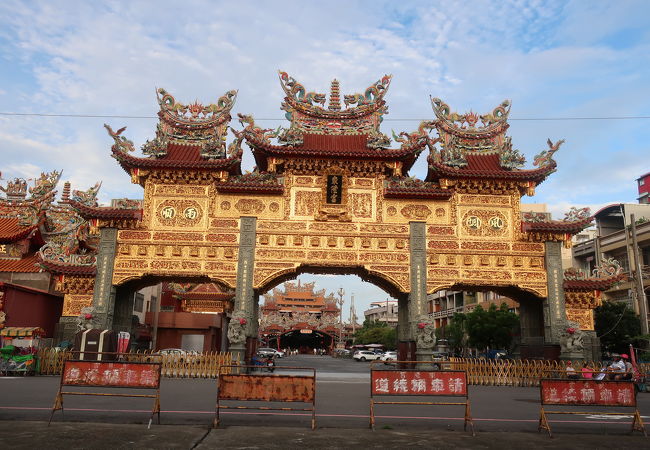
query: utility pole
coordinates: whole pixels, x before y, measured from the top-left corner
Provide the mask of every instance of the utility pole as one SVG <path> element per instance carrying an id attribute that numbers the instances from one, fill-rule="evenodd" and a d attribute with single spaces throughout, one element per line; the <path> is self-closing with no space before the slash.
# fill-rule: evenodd
<path id="1" fill-rule="evenodd" d="M 636 295 L 640 317 L 642 334 L 649 334 L 649 330 L 647 312 L 647 301 L 643 284 L 643 274 L 642 272 L 636 231 L 635 214 L 630 214 L 632 241 L 634 263 Z"/>
<path id="2" fill-rule="evenodd" d="M 350 322 L 351 320 L 353 335 L 356 331 L 356 315 L 354 307 L 354 295 L 352 292 L 351 296 L 350 317 Z"/>
<path id="3" fill-rule="evenodd" d="M 338 291 L 339 299 L 337 303 L 339 307 L 340 317 L 339 325 L 340 323 L 339 334 L 339 344 L 343 343 L 342 342 L 343 323 L 342 316 L 342 309 L 344 302 L 344 301 L 343 297 L 345 293 L 344 289 L 341 286 Z"/>

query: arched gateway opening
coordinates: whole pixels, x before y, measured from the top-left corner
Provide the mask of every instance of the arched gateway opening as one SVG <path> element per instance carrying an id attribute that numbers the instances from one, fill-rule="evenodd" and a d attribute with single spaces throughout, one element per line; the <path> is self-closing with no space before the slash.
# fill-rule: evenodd
<path id="1" fill-rule="evenodd" d="M 291 276 L 285 274 L 269 283 L 272 287 L 259 297 L 259 338 L 261 345 L 287 351 L 292 353 L 311 354 L 328 354 L 337 348 L 343 349 L 352 345 L 355 332 L 363 327 L 364 316 L 363 312 L 370 304 L 389 297 L 386 291 L 371 281 L 375 281 L 374 277 L 364 278 L 351 274 L 356 272 L 345 268 L 328 267 L 314 272 L 313 266 L 303 267 L 299 269 L 300 274 Z"/>
<path id="2" fill-rule="evenodd" d="M 587 211 L 572 214 L 560 222 L 544 214 L 521 214 L 521 196 L 534 195 L 535 187 L 558 168 L 553 156 L 562 142 L 553 143 L 534 158 L 534 168 L 522 170 L 525 160 L 506 134 L 510 104 L 507 100 L 485 115 L 452 113 L 448 105 L 436 97 L 431 100 L 434 115 L 412 132 L 393 133 L 393 141 L 380 130 L 391 75 L 382 77 L 361 94 L 340 95 L 338 80 L 332 81 L 327 108 L 324 94 L 309 92 L 291 76 L 280 71 L 280 83 L 285 95 L 283 105 L 290 127 L 274 131 L 259 128 L 251 115 L 238 114 L 243 129 L 233 130 L 234 138 L 226 145 L 236 91 L 229 91 L 213 105 L 182 104 L 163 89 L 158 89 L 159 121 L 155 137 L 142 146 L 142 156 L 134 156 L 134 143 L 107 126 L 114 143 L 110 152 L 134 182 L 144 188 L 143 202 L 121 200 L 111 207 L 96 206 L 96 187 L 72 197 L 67 204 L 86 220 L 99 238 L 95 258 L 83 272 L 52 260 L 47 269 L 60 274 L 69 313 L 91 304 L 105 327 L 113 327 L 116 288 L 128 280 L 145 277 L 199 277 L 218 281 L 236 292 L 228 332 L 229 347 L 239 359 L 253 350 L 257 335 L 257 295 L 284 277 L 292 277 L 306 268 L 358 273 L 372 278 L 398 299 L 401 358 L 429 358 L 432 327 L 418 325 L 431 322 L 426 295 L 456 285 L 508 289 L 512 287 L 542 299 L 544 345 L 559 347 L 567 322 L 560 252 L 561 246 L 592 221 Z M 586 333 L 593 328 L 592 305 L 576 301 L 571 308 L 571 317 L 581 320 Z M 423 180 L 407 176 L 417 159 L 427 149 L 427 173 Z M 256 165 L 254 172 L 241 174 L 243 142 L 251 149 Z"/>

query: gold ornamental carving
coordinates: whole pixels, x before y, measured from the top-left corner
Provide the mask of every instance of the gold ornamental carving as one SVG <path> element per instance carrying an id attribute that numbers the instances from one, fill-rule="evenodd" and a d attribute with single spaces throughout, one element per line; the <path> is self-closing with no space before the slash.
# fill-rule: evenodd
<path id="1" fill-rule="evenodd" d="M 156 216 L 161 225 L 169 227 L 190 227 L 197 226 L 203 217 L 203 209 L 199 203 L 193 200 L 187 200 L 171 199 L 160 202 L 157 207 Z"/>
<path id="2" fill-rule="evenodd" d="M 567 307 L 585 309 L 594 309 L 597 307 L 602 305 L 602 300 L 599 294 L 599 291 L 566 291 L 565 294 L 565 299 Z"/>
<path id="3" fill-rule="evenodd" d="M 62 316 L 80 316 L 82 308 L 92 306 L 93 294 L 85 295 L 65 294 L 64 299 Z"/>
<path id="4" fill-rule="evenodd" d="M 159 184 L 155 186 L 155 195 L 160 196 L 181 196 L 186 198 L 189 197 L 200 197 L 202 198 L 207 196 L 209 187 L 208 186 L 194 185 L 165 185 Z"/>
<path id="5" fill-rule="evenodd" d="M 235 207 L 240 213 L 247 214 L 257 214 L 262 213 L 265 209 L 265 205 L 263 201 L 256 199 L 252 199 L 244 198 L 239 200 L 235 203 Z"/>
<path id="6" fill-rule="evenodd" d="M 511 205 L 511 196 L 495 195 L 478 195 L 460 194 L 458 200 L 460 204 L 483 205 L 501 205 L 506 206 Z"/>
<path id="7" fill-rule="evenodd" d="M 351 213 L 354 217 L 359 218 L 371 218 L 373 214 L 372 195 L 371 193 L 366 193 L 350 192 L 349 201 Z"/>
<path id="8" fill-rule="evenodd" d="M 321 193 L 319 190 L 296 190 L 295 195 L 294 208 L 295 206 L 294 214 L 295 216 L 304 217 L 311 217 L 315 216 L 320 205 Z"/>
<path id="9" fill-rule="evenodd" d="M 461 221 L 461 227 L 466 235 L 474 237 L 502 237 L 507 235 L 508 227 L 508 222 L 505 214 L 499 211 L 495 211 L 475 209 L 467 210 L 462 216 Z"/>
<path id="10" fill-rule="evenodd" d="M 592 309 L 584 309 L 572 308 L 566 307 L 566 316 L 568 321 L 578 322 L 581 330 L 590 331 L 594 331 L 594 317 Z"/>
<path id="11" fill-rule="evenodd" d="M 428 218 L 432 213 L 431 209 L 424 205 L 409 204 L 402 208 L 400 212 L 405 218 L 409 219 L 420 220 L 424 220 Z"/>

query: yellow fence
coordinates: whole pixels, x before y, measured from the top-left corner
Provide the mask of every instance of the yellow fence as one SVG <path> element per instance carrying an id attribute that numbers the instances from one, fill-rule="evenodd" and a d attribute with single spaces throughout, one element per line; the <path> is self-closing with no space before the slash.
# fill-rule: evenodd
<path id="1" fill-rule="evenodd" d="M 199 354 L 170 354 L 160 355 L 146 351 L 144 352 L 126 353 L 120 356 L 125 360 L 132 362 L 162 362 L 161 376 L 173 378 L 216 378 L 218 373 L 229 373 L 231 368 L 225 367 L 220 370 L 221 366 L 226 366 L 232 364 L 232 353 L 216 352 L 207 352 Z M 39 349 L 37 355 L 39 363 L 39 373 L 43 375 L 60 375 L 64 360 L 73 358 L 70 350 L 58 351 L 54 348 Z"/>
<path id="2" fill-rule="evenodd" d="M 452 358 L 448 361 L 443 361 L 439 364 L 441 369 L 467 371 L 468 381 L 471 385 L 539 386 L 539 379 L 548 377 L 561 378 L 566 377 L 566 363 L 562 361 L 534 360 L 492 360 L 461 358 Z M 162 362 L 162 376 L 173 378 L 216 378 L 221 366 L 233 364 L 231 353 L 209 352 L 198 354 L 174 354 L 158 355 L 148 351 L 143 352 L 123 354 L 124 360 L 138 362 Z M 61 373 L 64 360 L 72 357 L 72 351 L 58 351 L 53 348 L 45 348 L 38 351 L 39 373 L 43 375 L 56 375 Z M 572 364 L 578 375 L 585 365 L 594 372 L 600 371 L 603 366 L 596 362 L 585 362 L 576 361 Z M 647 374 L 650 369 L 650 363 L 639 364 L 640 371 Z M 223 367 L 220 373 L 230 373 L 230 367 Z"/>
<path id="3" fill-rule="evenodd" d="M 468 383 L 474 385 L 485 385 L 494 386 L 498 385 L 513 386 L 539 386 L 539 378 L 566 378 L 566 362 L 562 361 L 536 360 L 492 360 L 461 358 L 451 358 L 451 360 L 440 363 L 442 369 L 466 370 L 468 378 Z M 585 366 L 594 373 L 601 371 L 603 365 L 597 362 L 574 361 L 572 364 L 577 374 L 581 374 L 581 370 Z M 650 368 L 650 363 L 639 364 L 639 370 L 643 373 L 647 373 Z"/>

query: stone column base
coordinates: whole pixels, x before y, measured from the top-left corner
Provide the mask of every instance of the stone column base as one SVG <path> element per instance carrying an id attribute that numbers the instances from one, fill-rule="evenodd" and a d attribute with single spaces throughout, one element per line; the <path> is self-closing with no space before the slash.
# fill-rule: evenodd
<path id="1" fill-rule="evenodd" d="M 430 370 L 435 366 L 431 363 L 433 356 L 433 351 L 429 349 L 424 349 L 422 350 L 418 349 L 415 353 L 417 361 L 427 361 L 430 363 L 418 363 L 416 366 L 417 369 L 424 370 Z"/>
<path id="2" fill-rule="evenodd" d="M 74 337 L 78 330 L 77 323 L 77 317 L 61 316 L 59 322 L 55 325 L 54 340 L 54 345 L 56 346 L 60 343 L 66 341 L 72 345 L 74 342 Z"/>
<path id="3" fill-rule="evenodd" d="M 245 360 L 245 356 L 246 350 L 245 346 L 242 342 L 242 344 L 231 344 L 228 350 L 232 355 L 232 363 L 243 364 Z"/>

